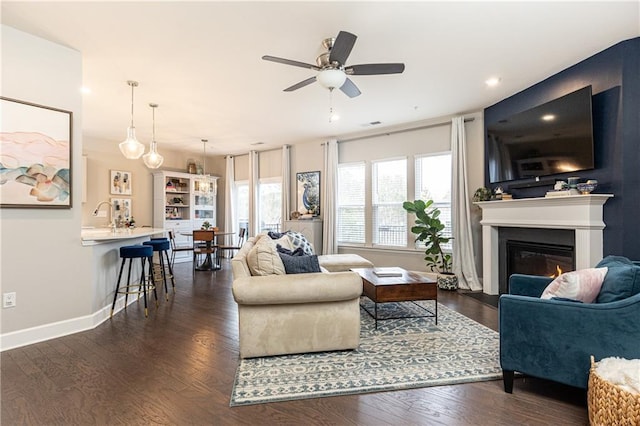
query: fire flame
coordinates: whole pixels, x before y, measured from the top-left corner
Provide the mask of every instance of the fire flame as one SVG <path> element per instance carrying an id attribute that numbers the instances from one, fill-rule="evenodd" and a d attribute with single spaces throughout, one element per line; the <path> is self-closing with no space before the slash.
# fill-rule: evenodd
<path id="1" fill-rule="evenodd" d="M 555 278 L 562 274 L 563 272 L 559 265 L 556 265 L 556 271 L 555 273 L 550 275 L 549 277 L 554 278 Z"/>

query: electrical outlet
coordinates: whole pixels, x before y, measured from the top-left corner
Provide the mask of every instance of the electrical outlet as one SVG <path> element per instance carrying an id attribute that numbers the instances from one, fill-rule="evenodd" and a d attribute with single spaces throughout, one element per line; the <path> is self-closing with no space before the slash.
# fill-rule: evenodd
<path id="1" fill-rule="evenodd" d="M 7 293 L 3 293 L 3 308 L 8 308 L 17 306 L 16 305 L 16 292 L 11 292 Z"/>
<path id="2" fill-rule="evenodd" d="M 107 212 L 102 210 L 100 211 L 98 211 L 96 217 L 105 218 L 107 217 Z"/>

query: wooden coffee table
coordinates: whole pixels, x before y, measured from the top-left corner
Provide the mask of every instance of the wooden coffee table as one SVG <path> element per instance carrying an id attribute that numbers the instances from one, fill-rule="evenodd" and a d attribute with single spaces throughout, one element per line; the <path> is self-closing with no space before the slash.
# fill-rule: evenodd
<path id="1" fill-rule="evenodd" d="M 363 294 L 374 302 L 374 313 L 371 313 L 367 308 L 363 306 L 366 312 L 374 318 L 377 330 L 377 320 L 423 317 L 434 317 L 437 326 L 437 285 L 435 280 L 414 272 L 407 271 L 400 268 L 395 268 L 402 274 L 401 276 L 383 277 L 377 275 L 373 272 L 378 268 L 352 268 L 351 270 L 357 273 L 362 277 L 363 283 Z M 426 315 L 412 316 L 378 318 L 377 309 L 378 303 L 387 303 L 390 302 L 412 302 L 426 312 Z M 421 300 L 434 300 L 434 312 L 414 302 Z"/>

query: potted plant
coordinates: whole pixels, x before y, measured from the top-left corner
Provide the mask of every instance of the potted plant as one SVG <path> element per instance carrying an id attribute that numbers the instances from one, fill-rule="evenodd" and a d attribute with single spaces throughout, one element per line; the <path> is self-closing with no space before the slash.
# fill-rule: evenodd
<path id="1" fill-rule="evenodd" d="M 488 201 L 491 200 L 492 194 L 491 190 L 489 188 L 483 187 L 479 187 L 475 192 L 473 196 L 473 201 L 476 202 Z"/>
<path id="2" fill-rule="evenodd" d="M 433 206 L 433 200 L 416 200 L 413 202 L 407 201 L 403 203 L 403 209 L 416 215 L 415 225 L 411 228 L 411 232 L 416 235 L 416 241 L 422 241 L 425 245 L 425 257 L 426 265 L 434 272 L 438 274 L 437 279 L 438 287 L 445 290 L 456 290 L 458 287 L 458 280 L 456 275 L 452 271 L 452 258 L 450 254 L 443 252 L 442 245 L 447 243 L 453 238 L 444 236 L 445 225 L 439 218 L 441 212 L 437 207 Z"/>
<path id="3" fill-rule="evenodd" d="M 202 224 L 201 229 L 207 230 L 212 227 L 211 223 L 208 221 L 204 221 Z"/>

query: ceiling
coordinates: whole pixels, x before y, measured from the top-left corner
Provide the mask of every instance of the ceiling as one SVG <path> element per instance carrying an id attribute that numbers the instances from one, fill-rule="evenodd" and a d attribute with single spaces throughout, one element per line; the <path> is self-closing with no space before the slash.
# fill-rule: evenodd
<path id="1" fill-rule="evenodd" d="M 530 86 L 618 42 L 640 35 L 640 2 L 379 2 L 266 2 L 182 2 L 15 2 L 2 0 L 2 23 L 80 51 L 83 59 L 83 83 L 92 93 L 83 95 L 83 136 L 86 144 L 123 141 L 130 118 L 131 92 L 126 80 L 138 80 L 139 86 L 135 92 L 135 122 L 138 138 L 146 144 L 151 139 L 152 117 L 150 103 L 156 103 L 156 136 L 161 154 L 164 147 L 202 153 L 202 138 L 209 139 L 207 154 L 232 154 L 360 133 L 397 125 L 481 109 Z M 262 55 L 271 55 L 314 64 L 324 38 L 335 37 L 341 29 L 359 36 L 347 64 L 405 62 L 404 74 L 351 77 L 363 94 L 351 99 L 338 90 L 333 93 L 333 106 L 342 117 L 338 122 L 328 123 L 329 91 L 316 83 L 287 94 L 283 89 L 314 75 L 314 71 L 261 60 Z M 490 89 L 484 82 L 490 77 L 501 77 L 500 85 Z"/>

